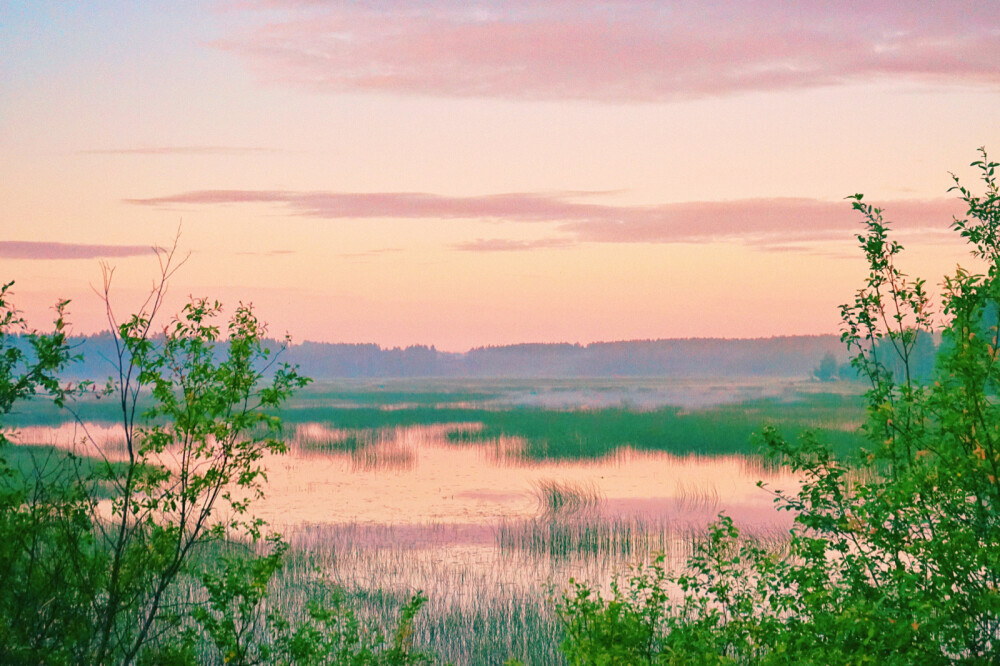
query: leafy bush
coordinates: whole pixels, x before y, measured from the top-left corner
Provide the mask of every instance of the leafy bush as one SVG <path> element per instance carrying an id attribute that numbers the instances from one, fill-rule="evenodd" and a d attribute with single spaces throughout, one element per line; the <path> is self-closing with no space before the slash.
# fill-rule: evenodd
<path id="1" fill-rule="evenodd" d="M 221 570 L 194 570 L 194 555 L 213 542 L 240 535 L 258 539 L 262 523 L 249 516 L 253 500 L 262 496 L 265 474 L 260 460 L 268 453 L 284 453 L 277 408 L 310 381 L 288 365 L 274 363 L 265 328 L 249 306 L 240 305 L 223 328 L 220 303 L 194 298 L 166 327 L 154 328 L 168 280 L 176 269 L 173 249 L 161 253 L 161 276 L 142 310 L 119 324 L 110 309 L 111 269 L 105 271 L 104 295 L 116 351 L 113 376 L 100 394 L 116 406 L 124 440 L 123 452 L 110 452 L 87 434 L 85 422 L 78 420 L 88 455 L 27 456 L 19 447 L 16 467 L 0 462 L 0 664 L 189 664 L 215 661 L 242 664 L 419 664 L 428 660 L 411 646 L 413 618 L 426 599 L 419 595 L 403 608 L 400 624 L 391 641 L 362 625 L 339 597 L 310 604 L 306 619 L 292 623 L 273 610 L 266 613 L 268 582 L 281 566 L 286 545 L 276 540 L 269 554 L 252 559 L 223 558 L 214 562 Z M 60 384 L 58 374 L 72 359 L 63 315 L 66 302 L 58 305 L 54 334 L 30 333 L 9 299 L 10 283 L 0 289 L 0 419 L 19 401 L 42 391 L 62 406 L 77 390 Z M 37 463 L 25 472 L 25 462 Z"/>
<path id="2" fill-rule="evenodd" d="M 931 303 L 922 280 L 908 278 L 895 264 L 902 247 L 890 238 L 882 213 L 855 194 L 852 206 L 865 217 L 866 232 L 858 237 L 870 267 L 869 278 L 852 303 L 842 307 L 843 339 L 853 355 L 852 364 L 868 382 L 866 436 L 870 446 L 853 461 L 840 461 L 808 432 L 795 442 L 786 441 L 774 428 L 765 428 L 760 438 L 771 453 L 801 475 L 802 487 L 794 493 L 775 491 L 777 508 L 795 513 L 795 523 L 786 550 L 777 553 L 742 537 L 728 518 L 721 518 L 681 572 L 666 572 L 662 559 L 639 571 L 607 600 L 582 583 L 565 594 L 557 609 L 568 632 L 563 648 L 571 663 L 742 664 L 774 663 L 859 664 L 1000 663 L 1000 419 L 998 350 L 1000 346 L 1000 204 L 994 163 L 983 157 L 972 164 L 979 169 L 986 191 L 979 197 L 955 181 L 968 215 L 952 223 L 986 267 L 982 275 L 960 268 L 944 281 L 942 342 L 932 380 L 922 381 L 922 352 L 932 327 Z"/>
<path id="3" fill-rule="evenodd" d="M 94 592 L 94 571 L 102 563 L 89 530 L 89 520 L 81 504 L 84 497 L 80 487 L 66 481 L 63 467 L 38 466 L 29 477 L 20 473 L 24 458 L 10 465 L 6 457 L 7 440 L 0 431 L 0 582 L 0 663 L 69 663 L 72 653 L 65 645 L 86 636 L 91 628 L 87 602 Z M 12 282 L 0 286 L 0 419 L 11 411 L 15 404 L 43 390 L 61 404 L 67 393 L 59 383 L 58 374 L 72 358 L 66 342 L 65 302 L 58 303 L 54 332 L 47 336 L 28 331 L 22 317 L 10 301 Z M 27 346 L 10 343 L 15 336 L 29 341 Z M 72 559 L 63 555 L 72 551 Z"/>

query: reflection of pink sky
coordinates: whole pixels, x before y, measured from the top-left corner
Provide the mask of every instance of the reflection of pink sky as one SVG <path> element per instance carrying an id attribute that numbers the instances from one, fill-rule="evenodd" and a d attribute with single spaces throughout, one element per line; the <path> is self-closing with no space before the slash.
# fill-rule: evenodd
<path id="1" fill-rule="evenodd" d="M 771 496 L 754 485 L 761 479 L 780 487 L 793 485 L 793 477 L 749 465 L 744 457 L 684 457 L 627 451 L 612 458 L 595 461 L 509 462 L 503 450 L 517 447 L 517 441 L 457 446 L 442 439 L 448 426 L 397 428 L 393 437 L 374 445 L 390 451 L 408 450 L 414 464 L 360 469 L 352 455 L 308 454 L 294 452 L 267 460 L 268 480 L 267 498 L 255 505 L 259 516 L 276 526 L 348 523 L 380 525 L 478 524 L 491 525 L 500 520 L 534 518 L 540 510 L 535 488 L 543 481 L 553 481 L 596 490 L 603 499 L 601 511 L 605 516 L 637 516 L 683 524 L 706 523 L 724 510 L 745 524 L 777 522 Z"/>
<path id="2" fill-rule="evenodd" d="M 723 511 L 748 527 L 787 525 L 787 520 L 775 512 L 771 495 L 755 486 L 759 479 L 776 488 L 793 488 L 796 480 L 787 473 L 760 466 L 741 456 L 702 457 L 624 450 L 611 457 L 582 461 L 529 461 L 519 456 L 522 441 L 512 438 L 462 445 L 446 441 L 448 431 L 472 426 L 439 425 L 398 428 L 381 433 L 375 442 L 352 453 L 311 452 L 293 445 L 289 454 L 265 456 L 264 465 L 268 477 L 265 499 L 254 501 L 254 514 L 281 531 L 326 524 L 414 527 L 434 525 L 493 526 L 502 521 L 529 519 L 542 514 L 537 488 L 545 482 L 555 482 L 594 493 L 601 498 L 596 513 L 603 518 L 635 518 L 657 524 L 673 524 L 686 529 L 705 525 Z M 69 423 L 56 427 L 35 426 L 18 429 L 15 442 L 48 444 L 84 455 L 106 455 L 113 460 L 122 460 L 120 428 L 88 423 L 81 425 Z M 296 439 L 316 442 L 343 438 L 348 433 L 316 424 L 297 425 Z M 170 468 L 178 464 L 168 451 L 160 460 Z"/>
<path id="3" fill-rule="evenodd" d="M 336 455 L 296 452 L 266 460 L 269 480 L 266 498 L 255 504 L 255 513 L 296 544 L 335 554 L 322 559 L 328 575 L 342 585 L 386 589 L 423 589 L 431 597 L 432 612 L 446 612 L 455 605 L 481 609 L 494 604 L 537 605 L 546 613 L 545 587 L 564 588 L 571 577 L 592 582 L 606 593 L 612 577 L 627 570 L 627 564 L 646 560 L 649 550 L 665 552 L 671 566 L 679 565 L 690 552 L 692 539 L 723 510 L 748 534 L 779 541 L 790 526 L 790 515 L 776 512 L 770 496 L 755 485 L 760 479 L 775 487 L 794 488 L 796 480 L 786 473 L 760 468 L 740 456 L 705 458 L 628 451 L 597 461 L 533 462 L 516 457 L 523 443 L 512 438 L 463 446 L 443 440 L 450 426 L 398 428 L 374 446 L 411 451 L 413 465 L 359 470 L 350 453 Z M 643 529 L 649 529 L 649 539 L 628 553 L 570 553 L 565 558 L 503 545 L 502 532 L 517 535 L 522 528 L 547 530 L 548 518 L 535 490 L 543 480 L 598 493 L 601 499 L 592 512 L 555 518 L 571 526 L 577 520 L 626 524 L 637 539 Z M 326 434 L 314 425 L 303 429 L 318 440 Z"/>
<path id="4" fill-rule="evenodd" d="M 124 431 L 120 425 L 105 425 L 98 423 L 79 423 L 70 421 L 57 426 L 27 426 L 5 430 L 6 436 L 14 442 L 32 445 L 52 446 L 64 450 L 70 450 L 78 455 L 119 460 L 123 459 L 124 439 Z"/>
<path id="5" fill-rule="evenodd" d="M 598 461 L 530 462 L 519 456 L 524 442 L 510 438 L 474 444 L 454 444 L 444 439 L 454 425 L 400 428 L 377 432 L 366 454 L 311 452 L 295 444 L 331 442 L 343 438 L 347 432 L 315 424 L 297 425 L 290 454 L 264 458 L 268 479 L 265 498 L 253 501 L 252 512 L 296 546 L 311 549 L 325 577 L 337 584 L 371 590 L 423 590 L 430 598 L 430 613 L 450 613 L 456 608 L 533 607 L 542 614 L 551 612 L 545 589 L 564 590 L 570 578 L 589 581 L 607 594 L 610 581 L 633 564 L 647 560 L 650 551 L 665 552 L 669 566 L 678 566 L 689 555 L 693 540 L 722 510 L 732 516 L 745 534 L 762 537 L 766 543 L 779 542 L 790 526 L 788 513 L 777 514 L 768 494 L 755 486 L 760 479 L 777 488 L 793 488 L 797 481 L 787 473 L 767 469 L 737 455 L 712 458 L 626 451 Z M 574 551 L 558 556 L 517 544 L 521 530 L 546 532 L 552 519 L 558 524 L 625 525 L 629 530 L 630 550 L 591 553 Z M 553 516 L 540 504 L 537 488 L 546 481 L 592 493 L 600 499 L 584 512 Z M 51 443 L 65 449 L 77 444 L 79 453 L 95 453 L 93 444 L 80 446 L 82 430 L 71 423 L 57 428 L 29 427 L 20 430 L 20 442 Z M 119 430 L 86 424 L 100 450 L 114 450 Z M 388 465 L 358 463 L 382 461 L 389 454 Z M 164 463 L 177 464 L 167 453 Z"/>

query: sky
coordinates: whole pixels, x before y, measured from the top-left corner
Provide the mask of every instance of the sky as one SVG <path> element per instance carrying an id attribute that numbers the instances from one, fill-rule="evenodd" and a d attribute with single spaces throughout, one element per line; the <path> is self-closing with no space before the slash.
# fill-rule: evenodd
<path id="1" fill-rule="evenodd" d="M 950 191 L 953 172 L 975 191 L 977 148 L 1000 152 L 1000 3 L 958 0 L 680 2 L 653 0 L 354 0 L 207 0 L 203 2 L 0 2 L 0 282 L 14 281 L 14 301 L 34 327 L 45 328 L 57 299 L 68 298 L 74 331 L 85 334 L 107 328 L 101 266 L 112 267 L 111 302 L 120 319 L 140 306 L 159 271 L 154 247 L 177 246 L 184 263 L 170 281 L 167 315 L 191 296 L 252 303 L 273 334 L 314 341 L 434 346 L 449 351 L 520 342 L 581 342 L 682 337 L 756 337 L 839 332 L 838 305 L 852 300 L 867 272 L 856 238 L 862 220 L 844 198 L 858 192 L 884 209 L 905 249 L 901 267 L 935 285 L 959 263 L 975 266 L 948 226 L 963 210 Z"/>

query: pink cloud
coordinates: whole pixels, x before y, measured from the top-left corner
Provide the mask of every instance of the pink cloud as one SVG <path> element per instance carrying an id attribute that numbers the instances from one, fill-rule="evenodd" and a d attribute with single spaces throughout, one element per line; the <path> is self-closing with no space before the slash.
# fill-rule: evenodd
<path id="1" fill-rule="evenodd" d="M 141 255 L 154 252 L 153 248 L 149 246 L 107 245 L 75 244 L 51 242 L 13 241 L 0 241 L 0 257 L 7 259 L 35 260 L 40 259 L 89 259 L 109 257 L 124 257 Z"/>
<path id="2" fill-rule="evenodd" d="M 610 216 L 597 220 L 567 221 L 560 226 L 564 230 L 573 232 L 582 240 L 597 242 L 698 242 L 732 239 L 755 245 L 766 245 L 778 238 L 782 243 L 844 239 L 858 231 L 860 216 L 845 202 L 833 202 L 802 198 L 762 198 L 714 202 L 690 202 L 626 209 L 616 218 Z M 886 219 L 896 223 L 892 225 L 896 230 L 915 231 L 946 230 L 953 216 L 962 212 L 962 204 L 952 199 L 896 201 L 884 204 Z"/>
<path id="3" fill-rule="evenodd" d="M 567 200 L 567 196 L 582 197 L 590 193 L 541 194 L 527 193 L 510 193 L 469 197 L 451 197 L 425 193 L 403 192 L 375 193 L 310 192 L 255 190 L 202 190 L 182 193 L 170 196 L 140 199 L 126 199 L 128 203 L 157 206 L 183 204 L 283 203 L 289 206 L 296 214 L 329 219 L 362 218 L 433 218 L 456 219 L 487 218 L 521 221 L 548 221 L 564 219 L 584 219 L 606 216 L 610 207 L 600 205 L 575 203 Z"/>
<path id="4" fill-rule="evenodd" d="M 574 240 L 570 238 L 543 238 L 545 239 L 527 240 L 497 239 L 479 239 L 454 245 L 454 249 L 465 251 L 482 252 L 511 251 L 519 251 L 537 249 L 567 248 L 575 244 Z"/>
<path id="5" fill-rule="evenodd" d="M 341 253 L 340 256 L 345 258 L 359 260 L 369 259 L 388 254 L 393 254 L 401 252 L 403 248 L 379 248 L 361 252 L 345 253 Z"/>
<path id="6" fill-rule="evenodd" d="M 234 253 L 238 256 L 280 256 L 296 254 L 296 251 L 290 250 L 274 249 L 276 250 L 260 251 L 243 251 Z"/>
<path id="7" fill-rule="evenodd" d="M 809 0 L 793 3 L 777 0 L 702 3 L 577 0 L 515 0 L 503 3 L 479 3 L 462 1 L 321 3 L 291 0 L 261 3 L 263 25 L 239 31 L 216 45 L 243 58 L 265 80 L 326 91 L 386 91 L 439 96 L 650 101 L 832 84 L 883 77 L 1000 85 L 1000 4 L 973 0 L 902 0 L 837 3 Z"/>
<path id="8" fill-rule="evenodd" d="M 273 149 L 258 147 L 222 146 L 207 145 L 203 146 L 193 145 L 189 146 L 152 146 L 129 148 L 89 149 L 76 151 L 80 154 L 111 155 L 211 155 L 234 154 L 270 153 L 278 151 Z"/>
<path id="9" fill-rule="evenodd" d="M 465 197 L 455 197 L 423 193 L 358 193 L 234 190 L 204 190 L 154 198 L 126 200 L 137 205 L 153 206 L 267 203 L 282 205 L 295 215 L 325 219 L 453 219 L 490 220 L 521 223 L 547 223 L 576 242 L 621 243 L 668 243 L 734 241 L 762 247 L 851 238 L 859 229 L 860 217 L 846 201 L 826 201 L 804 198 L 768 198 L 630 206 L 581 202 L 584 193 L 512 193 Z M 965 212 L 957 199 L 892 201 L 886 205 L 886 216 L 897 230 L 934 234 L 946 231 L 953 216 Z M 570 241 L 563 237 L 538 241 L 488 240 L 479 239 L 457 245 L 458 249 L 478 251 L 527 249 L 564 246 Z"/>

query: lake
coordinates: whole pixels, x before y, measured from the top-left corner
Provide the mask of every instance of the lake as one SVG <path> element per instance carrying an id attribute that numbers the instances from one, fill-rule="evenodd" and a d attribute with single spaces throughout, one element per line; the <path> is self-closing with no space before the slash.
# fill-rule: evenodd
<path id="1" fill-rule="evenodd" d="M 292 543 L 294 555 L 276 585 L 276 600 L 290 608 L 300 607 L 318 579 L 344 588 L 362 611 L 390 622 L 400 603 L 418 589 L 430 597 L 417 625 L 417 638 L 454 663 L 498 663 L 512 655 L 534 663 L 558 663 L 559 627 L 552 614 L 552 601 L 576 578 L 607 590 L 613 578 L 662 551 L 671 565 L 681 565 L 709 523 L 722 511 L 731 516 L 746 536 L 780 547 L 791 525 L 789 514 L 776 511 L 769 489 L 795 489 L 797 478 L 751 453 L 747 432 L 728 430 L 731 420 L 748 429 L 764 415 L 795 414 L 800 400 L 816 400 L 800 387 L 755 386 L 700 383 L 683 406 L 670 409 L 670 398 L 684 387 L 604 382 L 597 387 L 575 385 L 449 387 L 420 385 L 409 393 L 399 387 L 353 386 L 332 395 L 329 385 L 305 394 L 287 411 L 288 454 L 263 459 L 268 479 L 266 497 L 253 503 L 253 513 Z M 80 440 L 114 454 L 119 432 L 107 423 L 21 427 L 18 439 L 92 453 Z M 538 444 L 538 440 L 577 437 L 582 451 L 601 436 L 593 424 L 606 414 L 631 435 L 601 453 L 576 456 Z M 701 454 L 696 440 L 680 454 L 655 448 L 656 439 L 680 432 L 689 438 L 721 439 L 743 437 L 730 450 L 744 453 Z M 833 433 L 850 431 L 857 416 L 848 403 L 835 403 L 818 424 Z M 370 427 L 356 427 L 360 408 L 375 410 L 362 413 Z M 299 420 L 319 412 L 326 417 L 320 421 Z M 816 403 L 804 410 L 816 417 Z M 456 413 L 468 419 L 449 421 Z"/>

